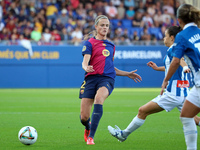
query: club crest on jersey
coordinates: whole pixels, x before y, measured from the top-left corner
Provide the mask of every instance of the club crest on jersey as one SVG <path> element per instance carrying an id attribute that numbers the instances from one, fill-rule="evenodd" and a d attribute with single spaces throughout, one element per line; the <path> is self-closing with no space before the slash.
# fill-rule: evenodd
<path id="1" fill-rule="evenodd" d="M 82 51 L 82 52 L 86 50 L 86 46 L 83 46 Z"/>
<path id="2" fill-rule="evenodd" d="M 84 92 L 84 90 L 81 90 L 80 93 L 83 94 Z"/>
<path id="3" fill-rule="evenodd" d="M 110 52 L 106 49 L 105 48 L 102 52 L 103 56 L 108 57 L 110 54 Z"/>
<path id="4" fill-rule="evenodd" d="M 101 45 L 106 46 L 106 44 L 104 43 Z"/>

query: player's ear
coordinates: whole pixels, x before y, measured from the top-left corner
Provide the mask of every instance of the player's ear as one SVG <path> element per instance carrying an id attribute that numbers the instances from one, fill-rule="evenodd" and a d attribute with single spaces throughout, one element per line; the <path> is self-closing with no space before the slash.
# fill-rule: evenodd
<path id="1" fill-rule="evenodd" d="M 170 36 L 171 41 L 174 41 L 175 39 L 173 35 Z"/>
<path id="2" fill-rule="evenodd" d="M 97 32 L 97 25 L 95 25 L 95 28 Z"/>
<path id="3" fill-rule="evenodd" d="M 177 18 L 179 24 L 182 29 L 182 26 L 181 26 L 183 22 L 180 18 Z"/>

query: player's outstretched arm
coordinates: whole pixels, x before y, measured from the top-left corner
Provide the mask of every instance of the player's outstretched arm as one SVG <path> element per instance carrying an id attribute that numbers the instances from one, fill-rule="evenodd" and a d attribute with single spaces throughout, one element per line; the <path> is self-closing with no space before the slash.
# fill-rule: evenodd
<path id="1" fill-rule="evenodd" d="M 120 70 L 115 67 L 116 75 L 119 76 L 126 76 L 132 79 L 137 83 L 137 82 L 141 82 L 142 80 L 141 76 L 134 72 L 138 71 L 136 70 L 129 72 Z"/>
<path id="2" fill-rule="evenodd" d="M 148 66 L 157 71 L 165 71 L 165 67 L 163 66 L 157 67 L 159 66 L 155 65 L 157 64 L 151 61 L 147 63 L 147 67 Z"/>

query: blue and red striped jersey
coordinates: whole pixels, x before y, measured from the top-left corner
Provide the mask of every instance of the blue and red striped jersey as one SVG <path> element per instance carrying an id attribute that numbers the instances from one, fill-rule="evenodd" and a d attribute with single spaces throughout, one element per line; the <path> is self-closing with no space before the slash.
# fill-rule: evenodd
<path id="1" fill-rule="evenodd" d="M 114 67 L 114 62 L 113 64 L 114 59 L 115 49 L 115 45 L 111 42 L 107 40 L 98 40 L 93 37 L 94 38 L 91 38 L 85 42 L 82 51 L 82 55 L 89 54 L 91 55 L 91 59 L 90 60 L 89 65 L 92 65 L 94 70 L 96 71 L 89 73 L 86 72 L 85 77 L 89 76 L 90 75 L 101 75 L 110 77 L 114 79 L 115 79 L 116 75 L 116 73 Z"/>

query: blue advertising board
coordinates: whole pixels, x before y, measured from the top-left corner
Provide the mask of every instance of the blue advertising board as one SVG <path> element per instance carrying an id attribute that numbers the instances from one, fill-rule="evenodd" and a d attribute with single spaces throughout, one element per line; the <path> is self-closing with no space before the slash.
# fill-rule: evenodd
<path id="1" fill-rule="evenodd" d="M 84 71 L 81 65 L 83 58 L 81 52 L 83 47 L 79 46 L 32 46 L 33 51 L 33 55 L 30 57 L 28 50 L 20 46 L 0 46 L 0 88 L 76 88 L 80 86 L 84 78 Z M 116 46 L 115 58 L 114 63 L 117 68 L 121 70 L 131 71 L 137 69 L 137 73 L 142 76 L 142 82 L 136 83 L 132 80 L 127 77 L 116 77 L 115 87 L 160 87 L 164 76 L 164 72 L 155 71 L 151 68 L 147 66 L 147 62 L 151 61 L 155 62 L 159 66 L 163 66 L 163 58 L 166 53 L 167 47 L 161 46 Z"/>

